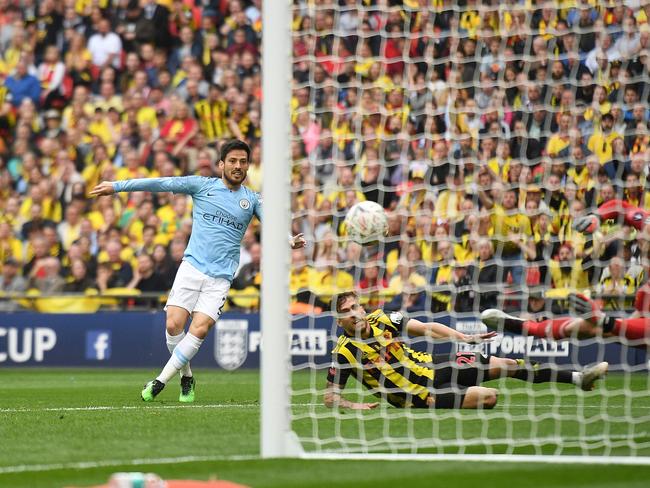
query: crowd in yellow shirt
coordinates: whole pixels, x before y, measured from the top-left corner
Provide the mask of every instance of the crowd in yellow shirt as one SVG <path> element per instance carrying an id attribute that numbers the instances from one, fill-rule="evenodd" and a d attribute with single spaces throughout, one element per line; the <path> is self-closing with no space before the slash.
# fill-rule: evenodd
<path id="1" fill-rule="evenodd" d="M 261 13 L 251 0 L 224 2 L 205 8 L 193 2 L 143 2 L 130 17 L 110 1 L 52 2 L 34 13 L 10 0 L 0 19 L 0 54 L 0 241 L 0 261 L 17 267 L 30 286 L 41 282 L 39 259 L 59 259 L 60 291 L 137 287 L 138 255 L 151 256 L 168 289 L 191 229 L 192 200 L 180 195 L 123 194 L 116 198 L 88 199 L 88 191 L 100 181 L 199 174 L 216 178 L 219 145 L 231 137 L 244 139 L 253 147 L 248 185 L 261 191 L 262 172 L 280 164 L 290 165 L 294 233 L 302 232 L 314 246 L 294 254 L 290 278 L 294 303 L 325 309 L 336 292 L 355 287 L 372 296 L 373 304 L 436 311 L 458 311 L 467 282 L 475 286 L 476 308 L 485 307 L 479 285 L 490 283 L 515 294 L 531 286 L 627 295 L 647 279 L 645 237 L 614 222 L 602 222 L 600 243 L 572 228 L 575 219 L 616 198 L 650 211 L 647 180 L 650 157 L 648 58 L 650 51 L 649 6 L 563 1 L 539 7 L 533 3 L 454 6 L 445 1 L 405 1 L 384 9 L 384 1 L 364 0 L 357 10 L 297 1 L 292 26 L 291 155 L 261 155 L 263 95 L 261 81 Z M 360 247 L 348 241 L 343 217 L 351 206 L 368 199 L 384 206 L 391 230 L 384 243 Z M 261 239 L 256 222 L 242 248 L 242 268 L 250 263 L 253 244 Z M 237 291 L 257 294 L 261 278 L 257 273 Z M 255 296 L 250 302 L 232 300 L 231 307 L 255 308 L 259 303 Z M 73 266 L 82 262 L 87 276 L 75 276 Z"/>

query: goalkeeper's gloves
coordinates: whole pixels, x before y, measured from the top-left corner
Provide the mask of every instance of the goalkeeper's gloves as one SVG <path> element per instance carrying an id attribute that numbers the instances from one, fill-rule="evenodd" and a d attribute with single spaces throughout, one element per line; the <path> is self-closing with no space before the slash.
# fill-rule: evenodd
<path id="1" fill-rule="evenodd" d="M 599 225 L 599 220 L 597 216 L 593 215 L 588 215 L 576 218 L 573 223 L 573 228 L 577 231 L 582 233 L 593 234 L 598 229 Z"/>
<path id="2" fill-rule="evenodd" d="M 570 293 L 569 296 L 569 303 L 572 310 L 575 314 L 581 317 L 586 318 L 591 318 L 595 315 L 596 309 L 595 303 L 589 298 L 585 295 L 577 293 Z"/>
<path id="3" fill-rule="evenodd" d="M 571 293 L 569 296 L 569 304 L 574 313 L 584 319 L 594 322 L 597 326 L 602 328 L 604 332 L 609 332 L 614 328 L 616 321 L 615 317 L 610 317 L 605 313 L 599 310 L 595 302 L 593 301 L 585 295 L 577 293 Z"/>

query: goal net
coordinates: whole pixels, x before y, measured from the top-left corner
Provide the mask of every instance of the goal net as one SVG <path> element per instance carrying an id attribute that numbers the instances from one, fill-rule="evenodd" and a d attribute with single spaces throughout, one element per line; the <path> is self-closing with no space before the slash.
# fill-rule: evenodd
<path id="1" fill-rule="evenodd" d="M 276 3 L 264 13 L 264 205 L 263 256 L 262 455 L 267 456 L 447 457 L 571 461 L 650 462 L 650 404 L 645 319 L 648 314 L 648 234 L 650 138 L 649 123 L 650 4 L 643 2 L 562 2 L 379 0 L 302 1 Z M 482 385 L 499 391 L 495 401 L 477 409 L 435 408 L 440 364 L 472 358 L 478 363 L 491 356 L 513 359 L 528 375 L 494 379 Z M 373 334 L 341 353 L 344 331 L 336 321 L 335 296 L 354 289 L 366 311 L 383 310 L 387 319 L 376 326 L 390 331 L 388 342 Z M 354 203 L 367 199 L 379 203 L 386 211 L 390 233 L 379 242 L 362 246 L 347 239 L 343 218 Z M 497 331 L 493 341 L 480 344 L 408 336 L 404 318 L 444 324 L 466 335 Z M 608 376 L 595 382 L 594 391 L 583 391 L 582 372 L 606 360 L 609 364 Z M 379 404 L 367 410 L 324 405 L 330 379 L 338 396 L 352 403 Z M 463 368 L 453 368 L 445 387 L 464 402 Z M 308 248 L 290 251 L 284 229 L 306 234 Z M 415 367 L 434 370 L 427 384 L 413 378 Z M 428 408 L 415 408 L 427 402 L 416 384 L 425 385 L 431 395 Z M 410 360 L 396 358 L 391 347 L 407 348 Z M 382 360 L 390 365 L 395 376 L 380 375 Z M 501 313 L 526 320 L 505 320 Z"/>

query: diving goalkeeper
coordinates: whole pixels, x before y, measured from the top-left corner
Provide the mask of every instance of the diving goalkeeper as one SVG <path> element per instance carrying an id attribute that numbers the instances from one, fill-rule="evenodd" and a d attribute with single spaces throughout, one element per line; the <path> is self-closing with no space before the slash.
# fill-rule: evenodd
<path id="1" fill-rule="evenodd" d="M 380 310 L 367 314 L 361 305 L 356 292 L 344 292 L 335 299 L 338 325 L 344 330 L 332 352 L 333 361 L 328 373 L 324 404 L 329 407 L 360 409 L 374 409 L 379 403 L 352 402 L 342 397 L 342 391 L 351 375 L 376 395 L 396 407 L 435 408 L 441 409 L 458 408 L 474 409 L 481 408 L 492 408 L 497 404 L 498 390 L 479 385 L 483 382 L 507 376 L 534 383 L 554 382 L 574 384 L 586 391 L 592 390 L 596 381 L 607 373 L 608 363 L 602 362 L 581 372 L 555 369 L 549 366 L 542 366 L 519 360 L 483 355 L 471 352 L 459 352 L 443 360 L 430 354 L 414 351 L 402 341 L 405 334 L 476 344 L 489 341 L 495 336 L 495 332 L 467 335 L 439 323 L 424 323 L 398 312 L 387 314 Z"/>
<path id="2" fill-rule="evenodd" d="M 596 337 L 613 337 L 625 344 L 646 350 L 650 344 L 650 285 L 647 283 L 637 291 L 635 299 L 635 311 L 629 318 L 619 318 L 611 317 L 597 307 L 591 299 L 581 294 L 569 294 L 569 300 L 576 316 L 561 316 L 540 320 L 528 320 L 510 315 L 498 309 L 488 309 L 482 312 L 481 320 L 488 328 L 500 331 L 505 330 L 513 333 L 549 339 L 558 340 L 568 339 L 574 337 L 580 339 Z"/>

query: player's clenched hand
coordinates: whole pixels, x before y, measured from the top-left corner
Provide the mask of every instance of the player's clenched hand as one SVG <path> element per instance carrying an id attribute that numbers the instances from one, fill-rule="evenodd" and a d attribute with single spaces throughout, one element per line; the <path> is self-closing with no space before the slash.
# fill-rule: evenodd
<path id="1" fill-rule="evenodd" d="M 293 249 L 299 249 L 305 247 L 307 242 L 305 238 L 303 233 L 300 233 L 296 235 L 291 237 L 290 242 L 292 250 Z"/>
<path id="2" fill-rule="evenodd" d="M 497 334 L 497 331 L 490 331 L 490 332 L 479 334 L 464 334 L 462 341 L 471 344 L 479 344 L 484 342 L 488 342 L 492 341 Z"/>
<path id="3" fill-rule="evenodd" d="M 95 196 L 110 195 L 115 193 L 112 182 L 107 181 L 103 181 L 98 185 L 93 188 L 89 193 L 90 196 Z"/>

